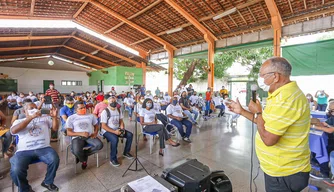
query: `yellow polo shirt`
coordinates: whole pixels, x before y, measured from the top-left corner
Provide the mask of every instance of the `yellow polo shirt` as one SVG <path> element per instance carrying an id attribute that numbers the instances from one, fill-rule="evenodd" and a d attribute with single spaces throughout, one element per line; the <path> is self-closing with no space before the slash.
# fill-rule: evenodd
<path id="1" fill-rule="evenodd" d="M 256 148 L 256 153 L 263 171 L 270 176 L 277 177 L 288 176 L 300 172 L 308 172 L 311 170 L 310 161 L 309 136 L 310 124 L 310 110 L 309 105 L 305 96 L 295 82 L 291 82 L 281 87 L 268 96 L 266 106 L 262 116 L 265 122 L 265 129 L 270 133 L 281 136 L 278 142 L 272 146 L 266 146 L 257 132 L 255 142 Z"/>

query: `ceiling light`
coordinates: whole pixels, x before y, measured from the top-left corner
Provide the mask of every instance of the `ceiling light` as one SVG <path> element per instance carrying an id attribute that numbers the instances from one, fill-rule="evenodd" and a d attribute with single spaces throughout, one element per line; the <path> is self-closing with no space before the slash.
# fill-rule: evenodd
<path id="1" fill-rule="evenodd" d="M 170 34 L 181 31 L 184 29 L 181 27 L 179 28 L 172 29 L 167 31 L 166 34 Z"/>
<path id="2" fill-rule="evenodd" d="M 48 65 L 50 65 L 50 66 L 54 65 L 54 61 L 50 60 L 48 61 Z"/>
<path id="3" fill-rule="evenodd" d="M 228 10 L 214 17 L 213 16 L 213 20 L 217 20 L 221 18 L 231 14 L 237 11 L 236 7 L 233 8 Z"/>

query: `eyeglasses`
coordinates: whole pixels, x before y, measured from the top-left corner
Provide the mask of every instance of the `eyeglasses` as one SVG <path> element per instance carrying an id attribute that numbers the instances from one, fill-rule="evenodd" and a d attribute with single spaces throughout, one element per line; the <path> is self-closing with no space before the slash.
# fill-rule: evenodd
<path id="1" fill-rule="evenodd" d="M 277 72 L 269 72 L 261 75 L 261 73 L 258 74 L 259 77 L 265 77 L 266 75 L 275 73 Z"/>

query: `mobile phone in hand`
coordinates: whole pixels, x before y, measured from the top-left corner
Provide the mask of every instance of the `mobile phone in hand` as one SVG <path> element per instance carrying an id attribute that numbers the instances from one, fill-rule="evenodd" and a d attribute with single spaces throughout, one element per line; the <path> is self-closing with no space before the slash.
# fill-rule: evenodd
<path id="1" fill-rule="evenodd" d="M 42 108 L 41 110 L 41 114 L 50 114 L 50 109 Z"/>

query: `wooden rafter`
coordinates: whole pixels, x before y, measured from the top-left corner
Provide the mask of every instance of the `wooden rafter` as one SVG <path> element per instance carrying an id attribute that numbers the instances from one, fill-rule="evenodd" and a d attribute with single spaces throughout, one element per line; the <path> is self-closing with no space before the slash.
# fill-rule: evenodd
<path id="1" fill-rule="evenodd" d="M 245 23 L 247 26 L 248 24 L 246 20 L 240 12 L 241 11 L 237 10 L 238 13 L 242 19 Z"/>
<path id="2" fill-rule="evenodd" d="M 31 40 L 29 41 L 36 40 L 40 40 L 57 39 L 62 39 L 69 38 L 73 37 L 68 35 L 66 36 L 33 36 L 27 35 L 29 36 L 22 36 L 6 37 L 0 37 L 0 42 L 13 41 L 18 41 Z"/>
<path id="3" fill-rule="evenodd" d="M 72 61 L 79 62 L 77 63 L 82 63 L 91 67 L 93 67 L 98 69 L 102 69 L 105 67 L 89 62 L 74 58 L 73 57 L 58 53 L 54 53 L 58 56 L 63 57 Z"/>
<path id="4" fill-rule="evenodd" d="M 250 6 L 263 1 L 264 0 L 255 0 L 236 6 L 237 10 L 238 8 L 239 10 Z M 219 12 L 212 14 L 208 16 L 203 17 L 198 19 L 199 22 L 201 22 L 209 20 L 218 15 L 224 12 L 224 10 Z M 146 41 L 152 38 L 148 37 L 143 39 L 142 39 L 130 44 L 132 46 Z M 187 23 L 186 23 L 176 27 L 174 28 L 184 28 L 188 27 L 192 25 L 193 24 L 189 22 Z M 168 30 L 166 30 L 157 34 L 155 35 L 160 36 L 166 34 Z M 221 20 L 228 29 L 231 30 L 229 26 L 222 20 Z M 266 14 L 267 19 L 269 19 L 267 15 Z M 182 2 L 181 0 L 180 2 Z M 264 9 L 263 10 L 264 12 Z"/>
<path id="5" fill-rule="evenodd" d="M 12 19 L 29 20 L 70 20 L 73 18 L 71 17 L 48 17 L 32 16 L 18 16 L 4 15 L 0 15 L 0 19 Z"/>
<path id="6" fill-rule="evenodd" d="M 16 51 L 23 50 L 36 49 L 40 49 L 55 48 L 63 46 L 61 45 L 51 45 L 49 46 L 36 46 L 26 47 L 28 46 L 24 47 L 12 47 L 0 48 L 0 51 Z"/>
<path id="7" fill-rule="evenodd" d="M 130 20 L 141 15 L 147 11 L 151 9 L 163 1 L 164 0 L 158 0 L 154 2 L 145 8 L 133 15 L 127 18 L 129 20 Z M 118 28 L 124 24 L 126 23 L 122 22 L 120 23 L 108 30 L 103 33 L 106 33 L 104 34 L 109 33 L 114 30 Z"/>
<path id="8" fill-rule="evenodd" d="M 169 46 L 173 48 L 175 51 L 176 47 L 175 47 L 163 39 L 159 37 L 153 33 L 135 23 L 127 19 L 121 15 L 110 9 L 104 5 L 96 1 L 91 1 L 92 4 L 105 12 L 118 19 L 129 25 L 137 30 L 142 33 L 150 37 L 161 44 L 165 46 Z"/>
<path id="9" fill-rule="evenodd" d="M 248 10 L 256 23 L 258 23 L 258 22 L 255 16 L 249 7 L 248 8 L 247 6 Z"/>
<path id="10" fill-rule="evenodd" d="M 304 8 L 307 9 L 307 5 L 306 0 L 303 0 L 304 4 Z"/>
<path id="11" fill-rule="evenodd" d="M 84 2 L 83 4 L 73 16 L 73 19 L 75 19 L 85 8 L 88 4 L 90 2 Z"/>
<path id="12" fill-rule="evenodd" d="M 269 18 L 263 6 L 262 5 L 261 3 L 260 5 L 261 9 L 263 12 L 267 20 L 269 20 Z"/>
<path id="13" fill-rule="evenodd" d="M 213 8 L 205 1 L 207 0 L 202 0 L 202 1 L 210 10 L 213 15 L 215 12 Z"/>
<path id="14" fill-rule="evenodd" d="M 231 16 L 232 15 L 228 15 L 228 16 L 233 23 L 234 23 L 236 27 L 240 27 L 238 25 Z"/>
<path id="15" fill-rule="evenodd" d="M 294 13 L 291 2 L 292 1 L 288 0 L 289 7 L 292 14 Z"/>
<path id="16" fill-rule="evenodd" d="M 35 57 L 42 56 L 51 55 L 55 53 L 53 52 L 49 52 L 51 53 L 47 53 L 31 54 L 24 54 L 14 55 L 10 55 L 0 56 L 0 59 L 4 59 L 17 58 L 31 57 Z"/>
<path id="17" fill-rule="evenodd" d="M 31 0 L 31 7 L 30 12 L 30 16 L 33 16 L 34 14 L 35 4 L 35 0 Z"/>
<path id="18" fill-rule="evenodd" d="M 87 56 L 88 56 L 96 60 L 98 60 L 105 63 L 110 65 L 113 66 L 119 66 L 119 65 L 115 63 L 99 57 L 93 55 L 89 53 L 84 52 L 68 46 L 64 45 L 63 47 L 65 48 L 81 54 Z"/>
<path id="19" fill-rule="evenodd" d="M 75 36 L 73 36 L 73 38 L 84 43 L 97 49 L 98 50 L 100 50 L 109 54 L 115 56 L 119 58 L 135 65 L 140 63 L 129 58 L 117 53 L 111 51 L 103 47 L 101 47 L 97 45 L 87 41 Z"/>

